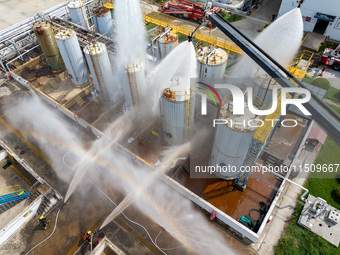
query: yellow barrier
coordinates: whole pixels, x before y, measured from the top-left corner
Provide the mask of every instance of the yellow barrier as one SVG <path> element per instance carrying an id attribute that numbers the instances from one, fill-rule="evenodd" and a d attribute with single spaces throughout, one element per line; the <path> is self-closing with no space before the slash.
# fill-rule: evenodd
<path id="1" fill-rule="evenodd" d="M 20 185 L 13 185 L 15 186 L 10 186 L 5 188 L 1 188 L 0 191 L 0 195 L 3 195 L 12 193 L 20 191 L 22 191 L 22 189 Z"/>
<path id="2" fill-rule="evenodd" d="M 147 13 L 147 9 L 143 9 L 144 16 L 144 20 L 149 23 L 151 23 L 161 27 L 172 27 L 174 33 L 180 33 L 185 35 L 189 35 L 191 33 L 195 30 L 195 26 L 194 26 L 189 22 L 182 21 L 171 16 L 162 13 L 156 12 Z M 202 41 L 206 43 L 215 45 L 225 50 L 233 52 L 237 54 L 243 54 L 243 51 L 235 44 L 231 41 L 227 39 L 223 39 L 211 34 L 207 31 L 202 30 L 198 30 L 195 34 L 195 38 L 200 41 Z"/>

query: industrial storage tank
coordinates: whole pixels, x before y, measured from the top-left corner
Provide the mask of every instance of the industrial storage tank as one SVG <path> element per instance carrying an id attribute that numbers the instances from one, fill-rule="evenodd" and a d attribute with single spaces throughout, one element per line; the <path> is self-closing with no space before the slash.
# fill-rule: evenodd
<path id="1" fill-rule="evenodd" d="M 262 69 L 258 68 L 252 72 L 252 79 L 255 85 L 253 88 L 253 94 L 257 96 L 264 102 L 266 110 L 267 109 L 269 109 L 272 104 L 273 100 L 272 95 L 273 97 L 273 89 L 274 87 L 281 88 L 277 81 L 272 78 L 272 77 L 262 70 Z"/>
<path id="2" fill-rule="evenodd" d="M 49 66 L 51 67 L 51 71 L 54 72 L 62 71 L 66 68 L 65 67 L 63 60 L 58 48 L 56 41 L 54 37 L 54 33 L 52 27 L 50 23 L 43 21 L 34 24 L 33 29 L 43 53 Z"/>
<path id="3" fill-rule="evenodd" d="M 178 44 L 178 35 L 176 34 L 168 33 L 161 37 L 157 40 L 157 46 L 159 58 L 162 59 L 166 57 Z"/>
<path id="4" fill-rule="evenodd" d="M 110 88 L 110 84 L 112 81 L 112 71 L 107 50 L 105 44 L 97 42 L 96 43 L 88 44 L 84 49 L 86 60 L 90 70 L 95 87 L 99 93 L 101 91 L 101 97 L 106 100 L 113 99 L 112 91 Z"/>
<path id="5" fill-rule="evenodd" d="M 81 49 L 74 31 L 73 30 L 63 29 L 58 32 L 55 37 L 58 47 L 63 58 L 64 62 L 69 74 L 72 81 L 75 85 L 82 85 L 88 82 L 89 78 L 88 72 L 84 57 L 82 53 Z"/>
<path id="6" fill-rule="evenodd" d="M 198 64 L 199 79 L 200 78 L 209 80 L 218 79 L 223 77 L 225 73 L 228 57 L 228 56 L 227 52 L 222 49 L 219 48 L 214 46 L 202 46 L 197 49 L 196 53 Z"/>
<path id="7" fill-rule="evenodd" d="M 72 0 L 68 5 L 67 4 L 70 16 L 72 22 L 85 28 L 90 29 L 90 25 L 89 23 L 87 14 L 85 6 L 82 0 Z"/>
<path id="8" fill-rule="evenodd" d="M 95 9 L 93 13 L 93 19 L 95 27 L 97 32 L 108 37 L 113 38 L 114 28 L 110 10 L 104 7 L 100 7 L 96 9 Z"/>
<path id="9" fill-rule="evenodd" d="M 232 95 L 230 94 L 224 98 L 220 111 L 220 119 L 227 120 L 227 124 L 220 124 L 216 125 L 216 131 L 212 151 L 209 162 L 209 165 L 220 169 L 220 172 L 215 172 L 215 175 L 223 179 L 230 180 L 236 178 L 244 161 L 252 140 L 252 138 L 257 127 L 261 125 L 260 121 L 261 121 L 260 117 L 252 114 L 246 105 L 245 108 L 245 115 L 232 115 L 233 106 Z M 263 103 L 259 98 L 255 97 L 253 99 L 255 108 L 263 109 Z"/>
<path id="10" fill-rule="evenodd" d="M 143 63 L 144 62 L 140 59 L 135 62 L 131 64 L 128 65 L 125 69 L 125 74 L 123 80 L 123 89 L 125 100 L 125 105 L 127 108 L 140 105 L 141 99 L 145 93 L 145 73 Z"/>
<path id="11" fill-rule="evenodd" d="M 190 135 L 190 128 L 193 118 L 194 107 L 193 106 L 193 99 L 190 98 L 190 89 L 182 87 L 180 81 L 176 80 L 169 88 L 165 88 L 160 99 L 160 113 L 161 119 L 162 135 L 166 143 L 173 145 L 179 145 L 189 141 Z"/>

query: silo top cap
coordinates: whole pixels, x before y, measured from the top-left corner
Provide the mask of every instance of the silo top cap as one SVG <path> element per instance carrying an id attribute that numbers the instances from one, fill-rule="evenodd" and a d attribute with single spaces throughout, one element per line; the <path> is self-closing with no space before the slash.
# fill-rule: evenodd
<path id="1" fill-rule="evenodd" d="M 226 61 L 227 63 L 228 56 L 227 52 L 219 48 L 212 46 L 209 46 L 198 48 L 197 53 L 197 60 L 202 63 L 204 64 L 213 65 L 220 65 L 225 63 Z"/>
<path id="2" fill-rule="evenodd" d="M 96 17 L 99 17 L 104 16 L 109 12 L 111 11 L 105 7 L 101 6 L 103 7 L 100 7 L 94 10 L 93 13 Z"/>
<path id="3" fill-rule="evenodd" d="M 72 1 L 68 4 L 68 8 L 73 9 L 75 9 L 83 7 L 83 5 L 82 1 L 78 0 L 74 0 Z"/>
<path id="4" fill-rule="evenodd" d="M 55 37 L 57 38 L 55 39 L 64 40 L 68 39 L 74 36 L 75 34 L 73 30 L 66 29 L 62 29 L 64 30 L 61 30 L 57 33 Z"/>
<path id="5" fill-rule="evenodd" d="M 96 55 L 94 54 L 99 54 L 105 51 L 106 49 L 106 47 L 104 43 L 97 42 L 95 43 L 86 45 L 84 49 L 84 52 L 87 54 Z"/>

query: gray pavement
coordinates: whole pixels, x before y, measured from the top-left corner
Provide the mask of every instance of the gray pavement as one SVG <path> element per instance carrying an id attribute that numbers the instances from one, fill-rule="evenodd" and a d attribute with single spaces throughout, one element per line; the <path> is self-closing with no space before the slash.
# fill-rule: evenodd
<path id="1" fill-rule="evenodd" d="M 253 39 L 257 36 L 264 26 L 274 13 L 278 11 L 280 7 L 281 3 L 282 0 L 265 0 L 261 6 L 255 11 L 253 13 L 248 19 L 239 21 L 232 24 L 236 25 L 234 26 L 240 30 L 251 39 Z"/>
<path id="2" fill-rule="evenodd" d="M 272 213 L 273 218 L 271 222 L 267 224 L 260 238 L 256 243 L 252 244 L 252 247 L 257 251 L 259 255 L 270 255 L 274 254 L 273 248 L 280 238 L 283 232 L 286 225 L 290 220 L 295 209 L 296 204 L 296 200 L 300 194 L 302 190 L 296 186 L 287 182 L 282 193 Z M 309 134 L 310 128 L 307 132 L 301 144 L 296 158 L 292 164 L 297 166 L 314 163 L 314 162 L 319 151 L 315 150 L 315 151 L 302 150 L 302 146 L 305 144 L 305 140 Z M 300 178 L 299 176 L 292 180 L 299 185 L 303 185 L 308 178 Z M 312 125 L 317 126 L 317 124 L 313 121 Z"/>
<path id="3" fill-rule="evenodd" d="M 332 68 L 334 67 L 327 67 L 324 72 L 322 76 L 324 78 L 328 79 L 332 87 L 339 89 L 340 89 L 340 71 L 337 71 Z M 322 68 L 323 70 L 324 65 L 320 65 L 319 67 L 315 68 L 309 68 L 307 75 L 313 78 L 316 78 L 321 77 L 317 75 L 321 72 Z"/>
<path id="4" fill-rule="evenodd" d="M 36 13 L 50 8 L 58 4 L 65 2 L 65 0 L 0 0 L 0 30 L 4 29 L 25 19 L 35 15 Z"/>

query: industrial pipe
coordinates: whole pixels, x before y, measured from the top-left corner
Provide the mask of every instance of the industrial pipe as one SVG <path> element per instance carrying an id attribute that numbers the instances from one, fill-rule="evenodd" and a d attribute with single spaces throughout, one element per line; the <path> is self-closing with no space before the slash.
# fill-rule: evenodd
<path id="1" fill-rule="evenodd" d="M 265 169 L 266 171 L 270 172 L 284 180 L 302 189 L 305 191 L 300 197 L 301 200 L 306 203 L 307 202 L 309 201 L 304 197 L 308 194 L 309 190 L 302 186 L 292 181 L 285 177 L 284 177 L 281 175 L 273 171 L 270 171 L 267 167 L 262 165 L 257 162 L 255 162 L 255 166 L 256 165 L 260 167 Z"/>

